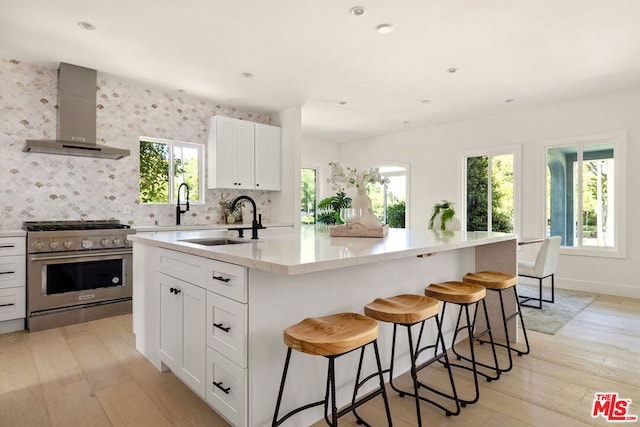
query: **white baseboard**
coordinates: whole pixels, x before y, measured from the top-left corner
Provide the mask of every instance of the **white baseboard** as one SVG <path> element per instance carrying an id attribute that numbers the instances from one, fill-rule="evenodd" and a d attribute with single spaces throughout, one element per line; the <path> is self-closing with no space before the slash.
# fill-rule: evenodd
<path id="1" fill-rule="evenodd" d="M 612 283 L 608 283 L 562 278 L 556 276 L 555 281 L 556 288 L 566 289 L 578 291 L 591 292 L 608 295 L 640 299 L 640 286 L 634 286 Z"/>

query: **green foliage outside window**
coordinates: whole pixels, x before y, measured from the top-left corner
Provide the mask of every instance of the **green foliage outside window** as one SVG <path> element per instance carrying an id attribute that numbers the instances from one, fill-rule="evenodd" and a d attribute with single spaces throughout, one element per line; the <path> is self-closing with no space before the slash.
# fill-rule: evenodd
<path id="1" fill-rule="evenodd" d="M 169 171 L 168 148 L 167 144 L 163 144 L 146 141 L 140 141 L 140 198 L 142 203 L 168 203 L 169 197 L 168 193 L 169 183 Z"/>
<path id="2" fill-rule="evenodd" d="M 182 143 L 169 141 L 164 142 L 140 140 L 140 203 L 177 203 L 177 190 L 180 184 L 184 182 L 189 186 L 189 201 L 194 202 L 200 201 L 199 171 L 201 162 L 200 158 L 202 150 L 197 144 Z M 173 169 L 173 174 L 170 178 L 170 170 Z M 171 186 L 172 194 L 168 194 Z M 170 161 L 174 162 L 171 169 Z"/>
<path id="3" fill-rule="evenodd" d="M 489 180 L 489 156 L 467 157 L 467 231 L 488 231 L 488 203 L 491 196 L 491 231 L 506 232 L 513 232 L 513 155 L 508 155 L 492 157 L 491 180 Z M 489 196 L 489 181 L 491 185 L 491 195 Z"/>

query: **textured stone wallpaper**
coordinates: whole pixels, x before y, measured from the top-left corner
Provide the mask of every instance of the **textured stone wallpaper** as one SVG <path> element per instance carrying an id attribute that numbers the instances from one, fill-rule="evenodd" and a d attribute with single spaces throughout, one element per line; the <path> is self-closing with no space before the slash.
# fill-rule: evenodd
<path id="1" fill-rule="evenodd" d="M 56 135 L 57 69 L 27 64 L 15 59 L 0 60 L 0 229 L 20 229 L 23 221 L 116 219 L 134 226 L 175 224 L 175 205 L 144 205 L 139 203 L 139 137 L 143 136 L 207 144 L 206 120 L 213 115 L 221 115 L 270 124 L 270 114 L 241 111 L 179 93 L 146 88 L 124 80 L 120 81 L 104 78 L 98 69 L 97 94 L 97 143 L 131 150 L 131 156 L 118 160 L 113 160 L 30 153 L 21 152 L 26 139 L 54 139 Z M 206 190 L 204 205 L 191 204 L 191 210 L 182 217 L 182 223 L 189 226 L 222 223 L 219 203 L 222 190 Z M 224 190 L 226 199 L 246 193 L 255 199 L 264 222 L 270 221 L 270 192 Z"/>

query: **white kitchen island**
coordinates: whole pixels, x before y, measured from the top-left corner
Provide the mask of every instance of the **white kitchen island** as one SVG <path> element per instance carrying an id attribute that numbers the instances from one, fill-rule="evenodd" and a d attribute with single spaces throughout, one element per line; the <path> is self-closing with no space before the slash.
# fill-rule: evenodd
<path id="1" fill-rule="evenodd" d="M 133 315 L 137 349 L 159 369 L 170 369 L 234 425 L 266 426 L 271 424 L 286 348 L 282 340 L 282 329 L 305 318 L 340 312 L 363 312 L 363 306 L 374 299 L 404 293 L 423 294 L 425 286 L 437 282 L 458 280 L 469 271 L 496 270 L 516 274 L 516 236 L 512 234 L 479 232 L 449 232 L 391 229 L 385 238 L 360 238 L 330 237 L 326 226 L 304 226 L 300 228 L 260 230 L 260 239 L 246 244 L 208 246 L 184 241 L 232 236 L 224 231 L 198 231 L 143 233 L 129 237 L 134 243 Z M 281 412 L 323 397 L 326 371 L 326 359 L 294 353 Z M 352 353 L 337 365 L 338 400 L 345 404 L 350 398 L 357 356 Z M 389 366 L 391 325 L 381 323 L 379 341 L 383 366 Z M 317 408 L 295 415 L 289 425 L 308 425 L 322 418 L 322 408 Z M 450 342 L 454 324 L 453 309 L 443 321 L 446 342 Z M 397 369 L 398 374 L 408 369 L 408 355 L 405 343 Z M 435 329 L 425 329 L 427 340 L 435 338 Z M 370 358 L 366 369 L 373 369 L 373 363 Z M 495 303 L 488 310 L 495 315 Z"/>

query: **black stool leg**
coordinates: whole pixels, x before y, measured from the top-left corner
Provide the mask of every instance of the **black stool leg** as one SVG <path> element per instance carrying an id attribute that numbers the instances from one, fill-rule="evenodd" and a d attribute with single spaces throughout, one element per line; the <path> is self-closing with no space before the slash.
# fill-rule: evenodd
<path id="1" fill-rule="evenodd" d="M 358 424 L 364 424 L 365 426 L 369 426 L 369 424 L 357 414 L 357 408 L 380 394 L 381 394 L 384 402 L 387 419 L 389 427 L 392 427 L 392 422 L 389 404 L 384 382 L 383 371 L 380 359 L 377 339 L 361 347 L 360 361 L 359 362 L 351 405 L 347 408 L 342 409 L 338 414 L 338 418 L 349 412 L 353 412 Z M 377 371 L 360 381 L 365 348 L 372 343 L 374 350 L 376 362 Z M 356 399 L 358 390 L 361 386 L 374 377 L 378 377 L 379 383 L 379 388 L 362 397 L 357 402 Z"/>
<path id="2" fill-rule="evenodd" d="M 275 411 L 272 423 L 272 427 L 275 427 L 281 424 L 284 420 L 279 420 L 277 419 L 282 398 L 286 377 L 290 360 L 291 354 L 291 348 L 288 348 L 287 351 L 281 382 L 277 399 Z"/>
<path id="3" fill-rule="evenodd" d="M 475 391 L 475 395 L 473 399 L 469 400 L 459 398 L 462 407 L 478 402 L 479 396 L 479 390 L 478 375 L 484 376 L 489 381 L 495 380 L 499 379 L 500 375 L 494 343 L 488 317 L 485 300 L 474 302 L 475 306 L 473 321 L 471 321 L 471 317 L 469 311 L 469 304 L 460 304 L 460 308 L 457 321 L 451 348 L 458 360 L 465 360 L 471 363 L 471 367 L 458 364 L 450 364 L 453 366 L 459 367 L 473 372 Z M 486 334 L 489 336 L 494 362 L 494 366 L 487 365 L 476 360 L 474 345 L 474 341 Z M 471 359 L 457 352 L 455 344 L 458 332 L 463 329 L 467 329 Z M 487 329 L 478 335 L 474 335 L 475 324 L 478 312 L 478 303 L 482 301 Z M 496 376 L 491 376 L 478 370 L 478 365 L 488 368 L 496 372 Z M 464 309 L 466 320 L 466 326 L 460 327 L 460 323 Z"/>

